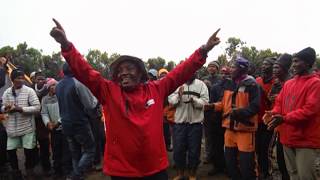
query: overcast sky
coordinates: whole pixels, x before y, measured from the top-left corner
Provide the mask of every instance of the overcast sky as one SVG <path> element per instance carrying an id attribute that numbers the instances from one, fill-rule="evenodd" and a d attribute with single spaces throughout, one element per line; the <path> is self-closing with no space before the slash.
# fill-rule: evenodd
<path id="1" fill-rule="evenodd" d="M 51 19 L 53 17 L 60 21 L 66 32 L 68 37 L 83 54 L 87 53 L 89 49 L 97 49 L 111 53 L 115 52 L 137 56 L 145 59 L 160 56 L 168 60 L 178 61 L 187 57 L 197 48 L 206 42 L 208 38 L 217 28 L 221 28 L 219 36 L 223 42 L 210 53 L 209 58 L 214 59 L 225 50 L 227 37 L 238 37 L 249 45 L 253 45 L 260 49 L 270 48 L 275 51 L 293 53 L 298 51 L 308 46 L 314 47 L 319 55 L 320 49 L 320 3 L 316 0 L 207 0 L 56 0 L 52 1 L 46 0 L 1 0 L 0 21 L 0 48 L 7 45 L 14 46 L 25 41 L 28 45 L 41 50 L 47 55 L 60 50 L 58 44 L 49 36 L 49 32 L 54 25 Z"/>

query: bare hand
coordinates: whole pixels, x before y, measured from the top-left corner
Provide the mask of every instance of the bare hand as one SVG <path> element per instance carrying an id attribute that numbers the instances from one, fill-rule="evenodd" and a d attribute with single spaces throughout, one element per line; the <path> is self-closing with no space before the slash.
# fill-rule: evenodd
<path id="1" fill-rule="evenodd" d="M 269 125 L 268 124 L 272 119 L 272 112 L 270 111 L 265 111 L 265 113 L 262 118 L 263 121 L 265 125 Z"/>
<path id="2" fill-rule="evenodd" d="M 67 48 L 70 44 L 70 43 L 67 38 L 65 32 L 63 28 L 59 22 L 53 18 L 54 24 L 55 22 L 56 27 L 53 27 L 50 33 L 51 36 L 59 43 L 60 43 L 61 47 L 63 48 Z"/>
<path id="3" fill-rule="evenodd" d="M 213 34 L 208 40 L 204 47 L 204 49 L 207 53 L 208 52 L 211 50 L 212 50 L 212 48 L 220 43 L 220 40 L 218 36 L 217 38 L 217 35 L 220 30 L 220 28 L 214 33 Z"/>
<path id="4" fill-rule="evenodd" d="M 23 111 L 22 107 L 20 107 L 16 105 L 15 105 L 12 107 L 10 107 L 12 108 L 8 111 L 12 113 L 18 112 L 22 113 Z"/>
<path id="5" fill-rule="evenodd" d="M 275 128 L 281 124 L 283 123 L 283 116 L 282 116 L 278 114 L 279 115 L 276 115 L 272 116 L 272 120 L 266 125 L 268 126 L 267 129 L 270 130 L 274 130 L 274 128 Z"/>
<path id="6" fill-rule="evenodd" d="M 205 111 L 209 110 L 213 110 L 214 108 L 214 104 L 213 103 L 211 104 L 206 104 L 204 105 L 204 109 Z"/>
<path id="7" fill-rule="evenodd" d="M 47 126 L 49 130 L 51 130 L 52 131 L 55 127 L 56 125 L 52 122 L 48 122 Z"/>
<path id="8" fill-rule="evenodd" d="M 5 106 L 4 111 L 7 112 L 8 112 L 14 107 L 10 104 L 9 104 Z"/>
<path id="9" fill-rule="evenodd" d="M 182 97 L 184 89 L 184 86 L 181 86 L 178 91 L 179 98 L 180 97 Z"/>

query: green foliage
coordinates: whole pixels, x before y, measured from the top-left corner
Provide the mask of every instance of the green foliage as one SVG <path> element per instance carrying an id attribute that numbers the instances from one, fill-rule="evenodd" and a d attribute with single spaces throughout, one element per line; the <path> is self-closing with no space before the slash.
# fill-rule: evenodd
<path id="1" fill-rule="evenodd" d="M 238 53 L 240 48 L 245 44 L 246 44 L 246 43 L 238 38 L 232 37 L 228 38 L 228 39 L 226 43 L 229 46 L 224 50 L 226 51 L 226 55 L 227 55 L 232 59 L 237 56 Z"/>
<path id="2" fill-rule="evenodd" d="M 220 55 L 218 59 L 218 61 L 222 64 L 229 64 L 226 62 L 229 62 L 235 60 L 237 56 L 241 56 L 249 60 L 251 64 L 252 67 L 256 67 L 256 74 L 260 74 L 260 68 L 264 59 L 268 57 L 278 57 L 280 54 L 276 52 L 273 52 L 271 49 L 259 50 L 254 46 L 250 46 L 250 47 L 246 46 L 246 43 L 240 39 L 238 38 L 232 37 L 231 36 L 226 43 L 227 44 L 227 48 L 225 50 L 225 54 Z M 229 57 L 229 61 L 227 60 Z"/>
<path id="3" fill-rule="evenodd" d="M 317 58 L 315 64 L 315 68 L 318 70 L 320 70 L 320 56 L 317 56 Z"/>
<path id="4" fill-rule="evenodd" d="M 61 66 L 63 62 L 60 53 L 55 53 L 51 55 L 53 56 L 47 55 L 42 55 L 41 51 L 34 48 L 29 48 L 26 42 L 17 45 L 17 47 L 15 48 L 8 46 L 2 47 L 0 50 L 0 56 L 4 56 L 8 58 L 12 64 L 13 63 L 16 67 L 23 69 L 28 76 L 31 72 L 36 71 L 44 71 L 44 72 L 48 77 L 52 77 L 57 78 L 58 73 Z"/>
<path id="5" fill-rule="evenodd" d="M 117 53 L 111 54 L 110 58 L 107 52 L 101 52 L 100 50 L 94 49 L 96 50 L 89 50 L 88 55 L 87 53 L 86 58 L 88 62 L 93 68 L 101 73 L 104 77 L 108 78 L 109 76 L 109 71 L 110 73 L 109 67 L 113 61 L 119 57 L 121 56 Z"/>
<path id="6" fill-rule="evenodd" d="M 171 71 L 176 65 L 173 61 L 169 61 L 165 67 L 168 71 Z"/>
<path id="7" fill-rule="evenodd" d="M 158 70 L 165 67 L 166 62 L 165 59 L 161 58 L 162 57 L 159 57 L 155 58 L 149 58 L 147 61 L 147 65 L 148 69 L 154 69 Z"/>
<path id="8" fill-rule="evenodd" d="M 63 63 L 61 53 L 54 53 L 51 55 L 43 55 L 41 50 L 36 49 L 28 46 L 26 42 L 17 45 L 17 47 L 5 46 L 0 49 L 0 56 L 4 56 L 10 59 L 12 63 L 19 67 L 22 67 L 27 74 L 29 74 L 33 71 L 43 70 L 48 77 L 53 77 L 57 78 L 57 75 L 61 68 Z M 256 67 L 256 73 L 259 74 L 261 65 L 263 61 L 266 57 L 278 57 L 280 54 L 269 49 L 264 49 L 260 50 L 253 46 L 246 46 L 246 42 L 243 41 L 239 38 L 234 37 L 230 37 L 226 42 L 227 47 L 224 53 L 218 56 L 218 60 L 221 66 L 229 66 L 231 61 L 240 55 L 247 59 L 251 62 L 252 67 Z M 112 62 L 116 60 L 120 55 L 116 53 L 110 55 L 106 52 L 102 52 L 97 49 L 87 51 L 89 52 L 85 56 L 89 64 L 95 69 L 100 72 L 103 76 L 108 78 L 110 72 L 109 68 Z M 177 64 L 173 61 L 167 61 L 159 56 L 155 58 L 149 58 L 145 64 L 148 69 L 152 68 L 158 70 L 162 68 L 166 68 L 170 72 Z M 199 76 L 203 76 L 207 74 L 206 68 L 202 67 L 198 72 Z M 318 55 L 315 65 L 316 69 L 320 69 L 320 58 Z"/>
<path id="9" fill-rule="evenodd" d="M 168 70 L 169 71 L 171 71 L 176 65 L 173 61 L 169 61 L 166 65 L 166 60 L 160 57 L 156 57 L 158 58 L 149 58 L 145 64 L 148 69 L 152 69 L 161 70 L 159 69 L 164 68 Z"/>
<path id="10" fill-rule="evenodd" d="M 230 65 L 229 64 L 229 62 L 228 62 L 226 54 L 223 54 L 219 56 L 218 57 L 217 61 L 219 62 L 220 66 L 221 67 Z"/>

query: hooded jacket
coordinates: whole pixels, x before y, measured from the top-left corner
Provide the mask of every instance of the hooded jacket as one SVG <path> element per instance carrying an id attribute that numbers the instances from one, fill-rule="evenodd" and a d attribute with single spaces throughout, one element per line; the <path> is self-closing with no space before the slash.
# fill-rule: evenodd
<path id="1" fill-rule="evenodd" d="M 163 106 L 165 98 L 186 81 L 205 63 L 205 56 L 198 50 L 185 61 L 179 65 L 166 76 L 160 80 L 139 84 L 134 91 L 127 92 L 122 90 L 118 82 L 105 79 L 87 63 L 81 54 L 76 50 L 73 45 L 68 50 L 62 53 L 69 64 L 76 78 L 78 79 L 89 88 L 103 106 L 104 111 L 108 112 L 105 117 L 106 129 L 106 145 L 103 172 L 112 176 L 139 177 L 148 176 L 168 168 L 168 161 L 166 149 L 163 136 Z"/>
<path id="2" fill-rule="evenodd" d="M 89 124 L 89 120 L 93 117 L 93 112 L 95 112 L 98 103 L 97 100 L 86 86 L 84 85 L 75 78 L 74 77 L 67 64 L 64 64 L 63 69 L 65 77 L 57 84 L 56 89 L 56 94 L 58 101 L 59 109 L 63 131 L 67 135 L 73 135 L 81 132 L 81 131 L 86 129 Z"/>
<path id="3" fill-rule="evenodd" d="M 280 139 L 281 143 L 289 147 L 298 148 L 320 148 L 320 89 L 320 79 L 316 77 L 313 73 L 312 75 L 296 76 L 292 79 L 287 81 L 284 85 L 282 89 L 276 99 L 274 107 L 272 111 L 273 114 L 280 114 L 284 117 L 283 122 L 279 127 Z"/>

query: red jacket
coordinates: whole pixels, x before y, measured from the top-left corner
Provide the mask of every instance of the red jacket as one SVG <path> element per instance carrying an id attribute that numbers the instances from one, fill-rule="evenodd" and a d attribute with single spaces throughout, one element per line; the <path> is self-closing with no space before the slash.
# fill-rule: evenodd
<path id="1" fill-rule="evenodd" d="M 320 148 L 320 83 L 320 79 L 313 75 L 307 75 L 305 76 L 297 76 L 292 79 L 287 81 L 279 94 L 276 99 L 275 105 L 273 109 L 273 114 L 280 114 L 284 116 L 284 122 L 279 126 L 280 138 L 281 143 L 289 147 L 298 148 Z"/>
<path id="2" fill-rule="evenodd" d="M 266 83 L 264 83 L 262 77 L 259 77 L 255 79 L 260 86 L 262 91 L 261 92 L 260 107 L 258 115 L 258 123 L 263 123 L 263 122 L 262 118 L 265 113 L 265 111 L 270 110 L 271 110 L 271 103 L 268 98 L 268 96 L 271 90 L 272 86 L 274 82 L 273 78 L 270 82 Z"/>
<path id="3" fill-rule="evenodd" d="M 160 80 L 141 84 L 134 92 L 124 92 L 117 82 L 112 81 L 105 79 L 87 63 L 81 54 L 73 47 L 67 52 L 63 52 L 63 55 L 69 64 L 76 78 L 88 87 L 97 98 L 107 112 L 106 121 L 106 145 L 104 157 L 104 165 L 103 169 L 104 173 L 114 176 L 139 177 L 151 175 L 167 168 L 169 165 L 163 136 L 163 106 L 165 98 L 186 81 L 205 63 L 205 59 L 198 50 L 185 61 L 179 65 L 166 76 Z M 149 101 L 150 106 L 146 106 Z"/>

